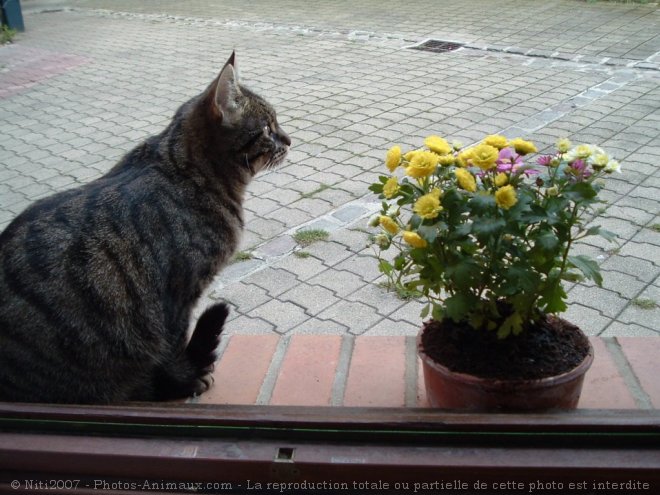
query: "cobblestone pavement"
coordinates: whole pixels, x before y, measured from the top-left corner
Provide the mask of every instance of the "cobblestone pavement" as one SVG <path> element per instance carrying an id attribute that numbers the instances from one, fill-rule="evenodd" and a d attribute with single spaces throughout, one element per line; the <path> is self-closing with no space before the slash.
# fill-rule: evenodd
<path id="1" fill-rule="evenodd" d="M 290 0 L 244 2 L 238 1 L 22 0 L 27 31 L 0 49 L 0 230 L 33 200 L 99 177 L 128 149 L 166 125 L 177 106 L 206 86 L 234 48 L 244 82 L 271 101 L 294 144 L 285 166 L 256 178 L 249 190 L 241 258 L 224 270 L 202 301 L 225 299 L 235 306 L 227 333 L 415 335 L 419 324 L 420 302 L 402 300 L 382 289 L 368 239 L 367 220 L 379 205 L 366 188 L 383 170 L 384 152 L 395 143 L 412 149 L 431 133 L 470 142 L 497 131 L 531 139 L 546 150 L 560 137 L 600 144 L 622 162 L 624 172 L 609 179 L 605 195 L 611 204 L 598 223 L 622 236 L 617 246 L 592 241 L 578 248 L 598 258 L 606 279 L 602 288 L 587 284 L 571 286 L 568 317 L 593 336 L 650 336 L 660 332 L 660 225 L 658 201 L 660 186 L 660 16 L 656 4 L 643 5 L 565 0 L 534 2 L 494 0 L 441 2 L 370 0 L 318 3 Z M 407 48 L 428 38 L 458 41 L 465 47 L 442 55 Z M 301 248 L 292 235 L 307 227 L 328 230 L 329 239 Z"/>

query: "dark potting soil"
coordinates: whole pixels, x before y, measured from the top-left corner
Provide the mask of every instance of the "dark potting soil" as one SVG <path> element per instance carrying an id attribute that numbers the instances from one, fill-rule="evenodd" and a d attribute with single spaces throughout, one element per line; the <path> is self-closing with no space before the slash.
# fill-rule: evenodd
<path id="1" fill-rule="evenodd" d="M 431 358 L 453 371 L 487 378 L 510 379 L 537 379 L 557 375 L 571 370 L 583 361 L 589 350 L 588 340 L 576 326 L 560 318 L 548 316 L 537 324 L 528 328 L 518 336 L 512 335 L 505 339 L 497 339 L 496 331 L 476 330 L 463 323 L 456 323 L 451 320 L 435 321 L 431 320 L 425 323 L 426 330 L 422 337 L 422 346 L 425 353 Z"/>

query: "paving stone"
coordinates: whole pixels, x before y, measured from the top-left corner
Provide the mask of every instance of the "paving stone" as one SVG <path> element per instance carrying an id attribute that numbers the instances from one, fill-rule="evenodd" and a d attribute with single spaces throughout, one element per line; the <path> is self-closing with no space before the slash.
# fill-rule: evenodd
<path id="1" fill-rule="evenodd" d="M 362 278 L 365 282 L 372 282 L 378 278 L 381 275 L 378 269 L 377 261 L 375 258 L 368 256 L 352 256 L 334 266 L 335 269 L 347 271 L 355 274 Z"/>
<path id="2" fill-rule="evenodd" d="M 317 285 L 300 284 L 281 295 L 278 298 L 283 301 L 290 301 L 305 309 L 308 314 L 315 315 L 319 313 L 324 309 L 334 304 L 339 300 L 332 291 Z"/>
<path id="3" fill-rule="evenodd" d="M 337 322 L 330 320 L 321 320 L 317 318 L 310 318 L 288 332 L 288 335 L 345 335 L 349 333 L 349 328 Z"/>
<path id="4" fill-rule="evenodd" d="M 405 336 L 416 337 L 420 331 L 421 325 L 421 319 L 420 321 L 420 325 L 415 325 L 411 323 L 400 321 L 393 321 L 386 318 L 378 322 L 372 327 L 362 334 L 364 336 Z"/>
<path id="5" fill-rule="evenodd" d="M 256 256 L 269 258 L 283 256 L 293 251 L 297 244 L 295 240 L 290 235 L 283 235 L 273 239 L 258 247 L 255 251 Z"/>
<path id="6" fill-rule="evenodd" d="M 368 210 L 362 206 L 356 205 L 347 205 L 340 208 L 331 215 L 343 223 L 350 223 L 359 218 L 368 212 Z"/>
<path id="7" fill-rule="evenodd" d="M 377 314 L 374 308 L 359 302 L 340 301 L 319 314 L 318 318 L 324 320 L 331 320 L 339 323 L 349 328 L 349 332 L 355 335 L 359 335 L 383 318 Z"/>
<path id="8" fill-rule="evenodd" d="M 226 324 L 222 335 L 233 335 L 237 333 L 251 335 L 269 335 L 275 333 L 275 325 L 261 318 L 241 315 Z"/>
<path id="9" fill-rule="evenodd" d="M 575 251 L 596 256 L 607 276 L 604 289 L 574 288 L 579 313 L 591 314 L 606 332 L 627 324 L 611 318 L 621 302 L 638 296 L 660 273 L 657 233 L 643 227 L 657 221 L 658 118 L 655 110 L 660 96 L 654 71 L 660 58 L 652 5 L 593 2 L 582 5 L 584 17 L 576 24 L 572 7 L 562 0 L 553 8 L 533 3 L 517 7 L 520 18 L 535 18 L 539 26 L 562 26 L 550 35 L 530 27 L 512 33 L 491 27 L 481 13 L 502 6 L 481 0 L 468 3 L 452 0 L 444 7 L 461 15 L 440 19 L 430 16 L 407 21 L 409 10 L 430 11 L 430 0 L 415 0 L 412 4 L 382 5 L 370 0 L 351 5 L 350 16 L 342 5 L 318 7 L 296 0 L 285 10 L 279 1 L 252 10 L 233 0 L 217 5 L 203 0 L 146 2 L 120 0 L 49 0 L 49 4 L 77 4 L 78 10 L 25 15 L 32 29 L 0 52 L 0 185 L 0 228 L 37 197 L 90 181 L 109 169 L 126 152 L 146 136 L 161 132 L 178 106 L 204 87 L 218 71 L 217 46 L 237 46 L 245 82 L 273 102 L 282 125 L 291 135 L 294 143 L 286 164 L 255 179 L 246 192 L 247 227 L 240 248 L 252 250 L 260 244 L 271 265 L 254 275 L 238 274 L 250 265 L 231 265 L 220 278 L 213 298 L 234 292 L 246 301 L 238 310 L 253 310 L 306 280 L 348 302 L 372 305 L 380 316 L 391 309 L 393 322 L 417 326 L 420 303 L 380 301 L 365 280 L 378 280 L 378 274 L 364 257 L 363 233 L 344 229 L 362 215 L 352 200 L 371 197 L 366 188 L 383 171 L 384 152 L 395 143 L 412 149 L 431 131 L 470 142 L 500 130 L 513 137 L 524 135 L 522 127 L 538 129 L 529 137 L 549 148 L 560 136 L 602 144 L 622 162 L 625 171 L 608 182 L 602 196 L 615 204 L 597 222 L 622 236 L 621 251 L 594 240 Z M 309 246 L 310 258 L 290 256 L 288 234 L 325 215 L 332 219 L 332 241 Z M 477 48 L 441 55 L 401 49 L 411 40 L 430 36 L 457 37 Z M 230 323 L 243 322 L 248 332 L 273 331 L 267 320 L 240 315 Z M 648 314 L 624 310 L 630 329 L 648 328 Z M 287 64 L 281 54 L 296 49 L 296 64 Z M 396 36 L 391 34 L 392 18 L 399 19 Z M 318 190 L 323 183 L 333 188 Z"/>
<path id="10" fill-rule="evenodd" d="M 567 311 L 560 316 L 578 327 L 587 335 L 592 336 L 599 335 L 611 321 L 596 309 L 586 306 L 591 301 L 580 301 L 580 303 L 574 302 L 569 305 Z"/>
<path id="11" fill-rule="evenodd" d="M 234 262 L 224 268 L 220 276 L 220 281 L 224 284 L 241 279 L 253 272 L 264 266 L 264 262 L 259 259 L 249 259 L 247 260 Z"/>
<path id="12" fill-rule="evenodd" d="M 602 337 L 660 337 L 660 332 L 656 331 L 652 329 L 635 324 L 629 323 L 622 323 L 618 321 L 614 321 L 599 335 Z"/>
<path id="13" fill-rule="evenodd" d="M 224 288 L 212 291 L 211 296 L 217 298 L 221 298 L 230 303 L 235 308 L 242 313 L 246 313 L 255 308 L 265 303 L 271 299 L 266 290 L 253 284 L 233 283 Z"/>
<path id="14" fill-rule="evenodd" d="M 276 333 L 284 334 L 301 323 L 309 318 L 302 307 L 290 302 L 273 299 L 254 309 L 248 313 L 248 316 L 260 318 L 274 325 Z"/>
<path id="15" fill-rule="evenodd" d="M 285 270 L 272 267 L 268 267 L 248 276 L 242 282 L 249 285 L 253 284 L 266 290 L 271 297 L 276 297 L 298 284 L 298 281 L 293 274 Z"/>
<path id="16" fill-rule="evenodd" d="M 568 301 L 570 302 L 587 303 L 603 315 L 614 319 L 623 309 L 628 304 L 628 300 L 622 297 L 617 293 L 594 286 L 589 287 L 582 285 L 575 285 L 568 293 L 569 296 Z"/>
<path id="17" fill-rule="evenodd" d="M 323 262 L 323 264 L 329 267 L 333 266 L 351 256 L 351 252 L 346 249 L 343 245 L 335 242 L 317 242 L 304 248 L 308 252 Z"/>
<path id="18" fill-rule="evenodd" d="M 358 276 L 352 273 L 344 271 L 332 270 L 329 269 L 311 278 L 307 281 L 309 284 L 316 285 L 327 288 L 334 292 L 338 297 L 343 298 L 367 284 Z"/>

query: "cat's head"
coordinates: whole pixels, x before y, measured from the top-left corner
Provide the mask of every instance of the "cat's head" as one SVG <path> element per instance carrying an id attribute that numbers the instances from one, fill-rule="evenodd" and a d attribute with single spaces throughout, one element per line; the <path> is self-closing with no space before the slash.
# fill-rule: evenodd
<path id="1" fill-rule="evenodd" d="M 240 84 L 234 56 L 233 52 L 220 73 L 203 95 L 202 102 L 212 121 L 212 138 L 214 147 L 235 167 L 241 167 L 252 176 L 262 170 L 274 168 L 283 162 L 291 143 L 289 136 L 278 124 L 275 111 L 271 105 L 264 99 Z"/>

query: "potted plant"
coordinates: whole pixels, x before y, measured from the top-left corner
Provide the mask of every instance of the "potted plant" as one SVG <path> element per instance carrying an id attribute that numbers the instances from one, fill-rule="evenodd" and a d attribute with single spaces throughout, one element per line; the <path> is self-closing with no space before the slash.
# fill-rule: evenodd
<path id="1" fill-rule="evenodd" d="M 570 253 L 576 242 L 597 234 L 612 242 L 616 235 L 589 223 L 594 215 L 604 177 L 621 167 L 596 145 L 573 146 L 566 138 L 557 142 L 556 152 L 533 159 L 537 149 L 532 142 L 492 134 L 476 145 L 466 148 L 437 136 L 428 136 L 424 148 L 403 153 L 397 145 L 387 152 L 386 165 L 392 175 L 382 176 L 368 188 L 382 199 L 382 209 L 375 222 L 383 231 L 373 239 L 380 268 L 390 286 L 411 291 L 427 301 L 420 318 L 428 318 L 418 336 L 418 352 L 422 361 L 429 403 L 433 406 L 483 410 L 516 409 L 573 408 L 577 405 L 584 375 L 593 360 L 593 347 L 579 328 L 556 316 L 567 309 L 564 282 L 572 283 L 587 278 L 600 285 L 602 281 L 597 263 L 587 256 Z"/>

